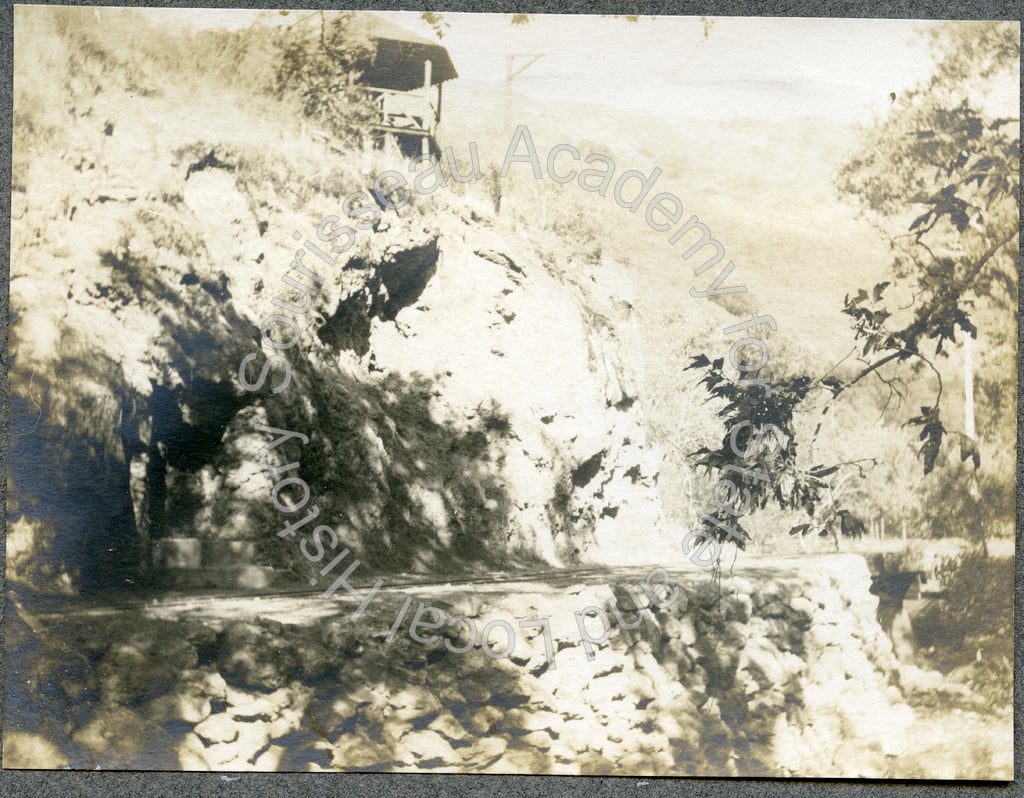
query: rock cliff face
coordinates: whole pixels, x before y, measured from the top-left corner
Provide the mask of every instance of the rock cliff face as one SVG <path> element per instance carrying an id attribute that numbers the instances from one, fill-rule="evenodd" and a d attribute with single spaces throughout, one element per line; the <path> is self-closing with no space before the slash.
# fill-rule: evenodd
<path id="1" fill-rule="evenodd" d="M 919 778 L 938 770 L 946 778 L 998 777 L 1010 734 L 994 735 L 970 713 L 959 714 L 966 734 L 959 750 L 936 757 L 944 732 L 905 700 L 913 690 L 876 621 L 868 571 L 859 556 L 824 557 L 816 577 L 792 563 L 749 571 L 715 586 L 701 573 L 680 584 L 676 600 L 661 608 L 641 588 L 643 569 L 610 581 L 436 588 L 380 595 L 356 623 L 348 606 L 315 598 L 157 605 L 100 618 L 34 618 L 17 605 L 7 634 L 15 664 L 27 662 L 28 648 L 46 647 L 50 655 L 10 681 L 5 743 L 7 764 L 113 768 L 463 771 L 584 774 L 733 775 Z M 605 607 L 607 627 L 591 607 Z"/>
<path id="2" fill-rule="evenodd" d="M 170 574 L 179 583 L 262 588 L 289 576 L 305 580 L 311 566 L 294 545 L 310 528 L 283 538 L 276 534 L 317 508 L 316 523 L 330 526 L 343 544 L 374 570 L 427 572 L 548 563 L 651 561 L 667 552 L 656 488 L 660 456 L 646 441 L 639 401 L 641 354 L 626 272 L 617 264 L 581 256 L 542 254 L 526 236 L 454 195 L 388 211 L 331 267 L 292 239 L 338 205 L 342 190 L 362 187 L 369 178 L 338 170 L 335 189 L 307 188 L 289 174 L 296 156 L 235 143 L 213 147 L 197 142 L 172 148 L 155 139 L 146 151 L 153 169 L 140 173 L 136 149 L 146 136 L 117 119 L 65 152 L 37 158 L 16 190 L 12 287 L 12 574 L 43 590 L 154 584 Z"/>

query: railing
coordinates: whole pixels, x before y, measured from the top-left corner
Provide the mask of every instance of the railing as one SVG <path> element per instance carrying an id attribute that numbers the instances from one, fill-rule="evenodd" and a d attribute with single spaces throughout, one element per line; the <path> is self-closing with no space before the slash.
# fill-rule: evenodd
<path id="1" fill-rule="evenodd" d="M 434 98 L 426 96 L 422 90 L 407 92 L 378 88 L 365 88 L 379 112 L 379 120 L 376 127 L 392 133 L 433 134 L 438 121 L 438 111 Z"/>

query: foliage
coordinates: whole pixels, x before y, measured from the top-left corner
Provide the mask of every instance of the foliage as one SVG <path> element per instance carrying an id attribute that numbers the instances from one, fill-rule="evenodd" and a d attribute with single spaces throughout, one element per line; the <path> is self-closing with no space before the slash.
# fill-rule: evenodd
<path id="1" fill-rule="evenodd" d="M 903 218 L 908 208 L 914 211 L 907 232 L 894 238 L 892 272 L 911 295 L 907 304 L 882 300 L 888 282 L 876 285 L 870 295 L 863 289 L 845 303 L 844 312 L 855 319 L 854 332 L 868 364 L 852 382 L 887 365 L 916 359 L 935 375 L 935 397 L 906 423 L 919 429 L 920 453 L 925 475 L 935 468 L 944 439 L 954 439 L 961 462 L 970 460 L 975 471 L 982 466 L 978 441 L 948 425 L 940 360 L 960 336 L 979 337 L 975 319 L 1007 318 L 1016 304 L 1019 179 L 1019 120 L 991 114 L 988 93 L 1000 76 L 1017 78 L 1019 44 L 1015 25 L 994 22 L 979 27 L 960 25 L 941 26 L 932 33 L 933 44 L 939 48 L 936 70 L 932 78 L 902 99 L 884 123 L 868 131 L 859 156 L 850 160 L 839 175 L 839 190 L 860 198 L 863 209 L 885 222 Z M 990 340 L 1012 352 L 1009 325 L 989 325 Z M 1013 379 L 1006 368 L 1001 390 L 1013 392 Z"/>
<path id="2" fill-rule="evenodd" d="M 994 22 L 980 32 L 957 25 L 938 28 L 932 39 L 948 49 L 940 52 L 935 76 L 902 99 L 883 123 L 865 132 L 859 155 L 846 163 L 837 180 L 840 191 L 859 200 L 863 210 L 888 227 L 912 215 L 907 231 L 893 239 L 893 277 L 908 284 L 910 304 L 881 303 L 881 294 L 889 283 L 878 284 L 872 292 L 873 311 L 866 309 L 867 291 L 861 290 L 843 311 L 856 318 L 856 336 L 863 344 L 863 354 L 886 361 L 918 358 L 931 363 L 923 344 L 933 342 L 935 356 L 957 340 L 957 331 L 977 338 L 978 331 L 972 320 L 983 301 L 1015 300 L 1017 270 L 1014 243 L 1017 235 L 1019 182 L 1019 122 L 1003 116 L 993 117 L 984 109 L 984 94 L 976 101 L 962 94 L 980 79 L 992 79 L 1000 71 L 1017 77 L 1016 26 Z"/>
<path id="3" fill-rule="evenodd" d="M 362 146 L 376 113 L 367 95 L 359 86 L 358 79 L 370 62 L 372 51 L 370 40 L 358 26 L 356 12 L 343 12 L 328 15 L 320 10 L 318 29 L 314 35 L 305 27 L 289 29 L 280 42 L 280 63 L 276 77 L 276 95 L 282 99 L 295 99 L 306 117 L 323 126 L 345 146 Z"/>
<path id="4" fill-rule="evenodd" d="M 532 14 L 517 13 L 511 15 L 510 23 L 515 26 L 520 26 L 529 24 Z M 603 14 L 604 17 L 614 19 L 622 19 L 631 24 L 639 23 L 640 15 Z M 701 21 L 704 26 L 705 32 L 705 38 L 713 23 L 709 23 L 705 17 L 701 17 Z M 650 19 L 657 19 L 651 15 Z"/>
<path id="5" fill-rule="evenodd" d="M 718 449 L 699 448 L 692 457 L 707 469 L 752 467 L 730 442 L 730 430 L 745 420 L 757 425 L 775 425 L 787 442 L 773 463 L 763 462 L 754 467 L 771 468 L 772 480 L 743 478 L 741 488 L 750 491 L 751 506 L 762 507 L 771 499 L 781 507 L 800 507 L 813 518 L 827 490 L 826 478 L 864 466 L 856 462 L 799 466 L 794 415 L 813 406 L 812 392 L 827 395 L 819 412 L 824 416 L 842 394 L 871 375 L 901 404 L 911 395 L 906 382 L 929 374 L 930 396 L 903 424 L 916 430 L 924 475 L 939 465 L 943 442 L 953 438 L 959 447 L 959 458 L 979 470 L 982 459 L 978 441 L 950 425 L 942 357 L 966 335 L 977 338 L 980 322 L 1005 321 L 1015 303 L 1019 180 L 1019 125 L 1016 119 L 991 115 L 989 91 L 1001 73 L 1017 74 L 1017 29 L 1009 23 L 989 23 L 981 29 L 942 26 L 932 35 L 937 51 L 935 75 L 896 103 L 886 119 L 864 132 L 858 153 L 845 164 L 838 177 L 839 192 L 853 196 L 877 225 L 906 230 L 892 238 L 892 278 L 846 296 L 841 312 L 850 317 L 859 352 L 857 369 L 835 367 L 821 380 L 798 374 L 776 382 L 770 395 L 757 385 L 745 385 L 725 375 L 722 361 L 696 357 L 690 367 L 704 370 L 702 383 L 711 397 L 727 403 L 719 413 L 727 430 Z M 992 341 L 1012 351 L 1006 323 L 992 330 Z M 1007 368 L 1001 389 L 1013 391 L 1012 372 Z M 812 447 L 821 427 L 820 421 L 805 441 Z"/>
<path id="6" fill-rule="evenodd" d="M 444 18 L 443 14 L 436 12 L 425 11 L 420 14 L 421 19 L 430 26 L 433 31 L 438 38 L 442 39 L 450 27 L 450 23 Z"/>
<path id="7" fill-rule="evenodd" d="M 915 621 L 915 631 L 919 644 L 926 649 L 935 646 L 937 659 L 934 664 L 946 673 L 956 669 L 975 691 L 987 698 L 996 706 L 1006 706 L 1012 692 L 1013 676 L 1013 592 L 1014 570 L 1012 559 L 985 557 L 976 551 L 941 560 L 936 569 L 936 579 L 946 589 L 947 600 L 933 603 Z"/>
<path id="8" fill-rule="evenodd" d="M 234 90 L 249 97 L 270 96 L 273 92 L 278 68 L 280 31 L 273 27 L 255 25 L 247 29 L 234 31 L 220 30 L 202 30 L 189 35 L 179 33 L 177 48 L 172 32 L 164 35 L 168 45 L 165 49 L 167 62 L 165 74 L 173 74 L 179 70 L 182 60 L 192 65 L 195 76 L 204 84 Z M 180 59 L 175 64 L 171 59 Z"/>
<path id="9" fill-rule="evenodd" d="M 705 370 L 701 383 L 712 398 L 723 404 L 716 415 L 725 420 L 725 429 L 718 448 L 701 447 L 691 454 L 697 466 L 709 472 L 733 468 L 729 477 L 747 500 L 745 510 L 762 509 L 772 502 L 782 509 L 803 508 L 812 519 L 820 508 L 824 510 L 819 523 L 824 527 L 831 523 L 836 514 L 835 502 L 828 499 L 832 489 L 829 479 L 839 471 L 840 465 L 816 464 L 808 467 L 800 457 L 801 447 L 792 433 L 796 409 L 807 400 L 810 392 L 823 386 L 837 391 L 840 386 L 836 380 L 827 377 L 819 383 L 804 375 L 773 382 L 767 391 L 764 386 L 742 380 L 734 380 L 726 376 L 723 357 L 710 362 L 705 355 L 695 356 L 687 368 Z M 719 506 L 710 514 L 719 521 L 734 528 L 744 536 L 737 544 L 742 549 L 749 535 L 737 520 L 737 515 Z M 715 535 L 724 542 L 729 533 L 721 527 L 714 527 Z"/>
<path id="10" fill-rule="evenodd" d="M 1013 471 L 982 472 L 976 476 L 965 469 L 945 468 L 927 488 L 913 519 L 914 525 L 932 537 L 946 537 L 963 538 L 984 552 L 986 548 L 986 538 L 994 534 L 1005 536 L 1012 536 L 1014 525 L 1015 498 L 1012 491 L 1005 490 L 1005 474 Z"/>

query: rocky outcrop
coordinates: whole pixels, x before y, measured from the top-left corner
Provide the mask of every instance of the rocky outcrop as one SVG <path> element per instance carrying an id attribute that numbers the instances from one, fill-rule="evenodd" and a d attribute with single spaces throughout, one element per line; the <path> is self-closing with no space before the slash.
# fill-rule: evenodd
<path id="1" fill-rule="evenodd" d="M 25 553 L 12 561 L 11 576 L 42 590 L 172 584 L 260 589 L 292 579 L 306 581 L 309 564 L 276 535 L 298 502 L 316 508 L 346 546 L 377 571 L 429 571 L 544 563 L 652 561 L 667 549 L 656 486 L 660 455 L 647 441 L 639 402 L 641 353 L 626 271 L 617 264 L 588 257 L 542 255 L 517 231 L 450 200 L 442 212 L 424 204 L 408 212 L 389 212 L 333 267 L 298 259 L 291 233 L 334 206 L 335 197 L 311 191 L 297 210 L 288 207 L 292 185 L 276 179 L 286 157 L 199 142 L 157 154 L 168 159 L 129 198 L 76 205 L 73 215 L 29 180 L 23 221 L 15 220 L 16 265 L 12 279 L 12 525 Z M 92 195 L 132 174 L 116 124 L 95 154 L 102 168 L 68 178 L 68 192 Z M 237 570 L 217 557 L 224 540 L 252 544 L 236 550 Z M 50 210 L 47 236 L 33 236 L 26 221 Z M 276 474 L 295 462 L 293 488 L 279 495 Z M 278 449 L 269 428 L 298 433 Z M 78 246 L 56 252 L 57 242 L 73 240 Z M 61 166 L 58 155 L 34 168 Z"/>
<path id="2" fill-rule="evenodd" d="M 529 231 L 494 210 L 501 180 L 419 194 L 367 223 L 344 198 L 373 186 L 375 174 L 408 166 L 400 157 L 375 150 L 340 152 L 308 137 L 284 106 L 254 111 L 229 94 L 203 91 L 188 100 L 196 112 L 188 115 L 153 75 L 126 62 L 90 15 L 35 15 L 22 59 L 12 203 L 11 348 L 11 579 L 43 592 L 181 586 L 263 589 L 316 576 L 294 540 L 276 535 L 308 508 L 367 567 L 379 571 L 421 572 L 657 559 L 678 535 L 658 535 L 663 523 L 655 485 L 662 457 L 648 442 L 640 402 L 641 352 L 627 269 L 594 254 L 542 248 Z M 50 101 L 39 106 L 25 98 L 44 85 Z M 278 446 L 272 428 L 297 433 Z M 344 224 L 354 225 L 352 236 L 330 238 Z"/>

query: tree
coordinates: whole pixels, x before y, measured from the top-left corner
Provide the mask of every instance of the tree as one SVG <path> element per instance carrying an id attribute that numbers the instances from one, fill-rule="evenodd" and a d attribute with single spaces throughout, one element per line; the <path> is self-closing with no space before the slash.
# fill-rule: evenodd
<path id="1" fill-rule="evenodd" d="M 441 40 L 450 28 L 450 24 L 442 13 L 426 11 L 427 12 L 421 12 L 420 17 L 426 24 L 430 26 L 435 35 Z"/>
<path id="2" fill-rule="evenodd" d="M 320 12 L 306 16 L 282 33 L 279 44 L 280 58 L 277 72 L 276 93 L 280 99 L 295 98 L 306 117 L 324 126 L 345 145 L 360 146 L 377 115 L 366 94 L 357 84 L 372 56 L 371 41 L 359 24 L 357 12 Z M 315 30 L 306 25 L 306 21 L 315 23 Z"/>
<path id="3" fill-rule="evenodd" d="M 947 351 L 966 336 L 977 337 L 979 323 L 990 323 L 993 340 L 1015 356 L 1015 325 L 994 325 L 991 321 L 1013 319 L 1016 306 L 1019 181 L 1019 119 L 999 114 L 992 90 L 1000 78 L 1017 80 L 1019 43 L 1016 26 L 1010 23 L 954 23 L 937 26 L 930 35 L 937 65 L 932 76 L 906 95 L 895 99 L 887 117 L 863 132 L 858 152 L 841 169 L 836 185 L 891 239 L 891 278 L 847 295 L 841 312 L 850 318 L 858 353 L 856 368 L 840 363 L 820 378 L 799 375 L 774 382 L 770 393 L 749 380 L 733 380 L 721 361 L 697 356 L 689 367 L 704 370 L 703 385 L 712 397 L 725 402 L 719 413 L 726 428 L 721 447 L 692 453 L 699 467 L 731 473 L 749 508 L 765 507 L 768 502 L 804 509 L 811 521 L 793 531 L 826 530 L 842 511 L 833 489 L 844 474 L 863 475 L 865 462 L 806 463 L 799 454 L 812 446 L 821 428 L 820 422 L 803 439 L 794 419 L 800 412 L 826 414 L 859 383 L 871 377 L 886 388 L 890 399 L 901 411 L 927 380 L 928 398 L 903 421 L 917 433 L 922 471 L 926 475 L 943 462 L 940 453 L 951 443 L 959 448 L 959 461 L 981 468 L 981 451 L 973 436 L 949 424 L 951 397 L 943 384 Z M 724 523 L 740 530 L 730 538 L 742 547 L 748 534 L 736 524 L 735 506 L 714 512 L 706 530 L 722 543 L 730 537 Z M 773 440 L 752 439 L 751 430 L 774 428 Z M 1012 365 L 999 385 L 1008 393 L 1014 390 Z M 735 430 L 749 421 L 747 435 L 737 445 Z"/>
<path id="4" fill-rule="evenodd" d="M 421 12 L 420 17 L 430 27 L 439 39 L 443 38 L 450 25 L 441 12 Z M 510 24 L 514 26 L 523 26 L 529 24 L 533 15 L 526 13 L 516 13 L 510 15 Z M 603 17 L 615 19 L 623 19 L 631 24 L 635 24 L 641 19 L 640 15 L 634 15 L 604 14 Z M 703 27 L 704 37 L 708 38 L 715 21 L 703 16 L 699 18 Z M 650 16 L 652 20 L 658 17 Z"/>

